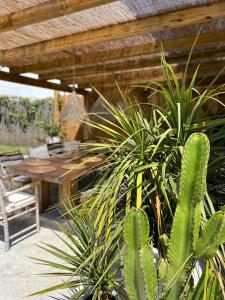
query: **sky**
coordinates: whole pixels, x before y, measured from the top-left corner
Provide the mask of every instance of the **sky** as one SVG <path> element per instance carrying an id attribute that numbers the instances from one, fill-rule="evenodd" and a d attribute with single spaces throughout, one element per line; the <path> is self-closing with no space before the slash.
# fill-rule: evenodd
<path id="1" fill-rule="evenodd" d="M 0 95 L 15 96 L 19 96 L 33 98 L 37 99 L 38 98 L 53 97 L 54 91 L 49 89 L 34 87 L 29 86 L 20 84 L 3 81 L 0 80 Z"/>

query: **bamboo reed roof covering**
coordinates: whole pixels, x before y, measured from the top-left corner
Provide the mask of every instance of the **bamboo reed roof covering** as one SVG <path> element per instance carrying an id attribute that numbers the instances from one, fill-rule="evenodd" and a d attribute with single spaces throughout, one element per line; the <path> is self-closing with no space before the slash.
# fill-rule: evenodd
<path id="1" fill-rule="evenodd" d="M 175 64 L 182 78 L 182 67 L 189 51 L 200 29 L 201 33 L 196 45 L 191 69 L 201 62 L 200 76 L 204 76 L 208 71 L 212 77 L 225 65 L 225 1 L 203 0 L 98 0 L 12 0 L 8 1 L 0 0 L 0 66 L 9 67 L 9 73 L 0 71 L 0 79 L 58 90 L 71 91 L 70 85 L 73 81 L 73 53 L 75 53 L 75 68 L 76 82 L 79 86 L 78 91 L 82 93 L 86 87 L 93 85 L 98 87 L 103 84 L 109 88 L 113 86 L 115 79 L 125 84 L 147 83 L 154 79 L 162 80 L 159 57 L 161 41 L 170 62 Z M 20 74 L 31 72 L 38 74 L 38 79 L 27 78 Z M 61 79 L 61 84 L 49 83 L 50 79 Z"/>

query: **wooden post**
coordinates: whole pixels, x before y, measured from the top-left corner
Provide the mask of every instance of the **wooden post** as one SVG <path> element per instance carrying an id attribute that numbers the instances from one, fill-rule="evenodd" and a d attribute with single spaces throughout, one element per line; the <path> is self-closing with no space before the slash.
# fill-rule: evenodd
<path id="1" fill-rule="evenodd" d="M 54 122 L 58 122 L 59 120 L 59 114 L 60 116 L 58 101 L 59 93 L 58 91 L 54 91 L 53 106 L 52 117 Z"/>

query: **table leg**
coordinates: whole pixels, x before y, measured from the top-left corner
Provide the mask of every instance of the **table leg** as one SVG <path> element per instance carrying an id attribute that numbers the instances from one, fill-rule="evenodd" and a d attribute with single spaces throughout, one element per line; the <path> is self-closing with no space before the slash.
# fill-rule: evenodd
<path id="1" fill-rule="evenodd" d="M 71 198 L 71 196 L 75 195 L 77 193 L 78 187 L 78 180 L 73 180 L 75 181 L 70 181 L 59 184 L 59 202 L 63 202 Z"/>
<path id="2" fill-rule="evenodd" d="M 39 190 L 39 211 L 42 212 L 48 208 L 50 199 L 50 183 L 45 181 L 40 181 Z M 38 180 L 31 180 L 34 182 Z"/>

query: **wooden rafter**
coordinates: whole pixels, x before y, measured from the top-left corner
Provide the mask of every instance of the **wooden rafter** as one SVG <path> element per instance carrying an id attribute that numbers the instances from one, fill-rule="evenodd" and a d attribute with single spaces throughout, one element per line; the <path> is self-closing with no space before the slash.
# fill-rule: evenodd
<path id="1" fill-rule="evenodd" d="M 81 77 L 76 79 L 76 83 L 80 86 L 86 85 L 91 85 L 99 87 L 104 86 L 114 86 L 116 80 L 120 85 L 129 84 L 146 84 L 152 81 L 164 82 L 165 78 L 162 71 L 161 67 L 157 67 L 153 68 L 148 68 L 141 70 L 137 70 L 122 72 L 117 74 L 101 75 L 97 76 Z M 198 78 L 200 78 L 216 76 L 222 69 L 225 65 L 225 61 L 213 61 L 209 62 L 201 63 L 198 74 Z M 184 67 L 185 63 L 174 66 L 174 70 L 179 80 L 182 79 L 184 72 Z M 199 65 L 198 63 L 194 62 L 190 64 L 188 74 L 188 78 L 192 76 L 194 72 Z M 72 79 L 66 79 L 62 81 L 66 84 L 71 84 Z"/>
<path id="2" fill-rule="evenodd" d="M 49 0 L 37 5 L 5 15 L 0 16 L 0 33 L 9 30 L 16 29 L 20 27 L 25 26 L 55 18 L 70 14 L 76 12 L 95 7 L 104 4 L 110 3 L 116 0 L 87 0 L 83 1 L 77 0 Z"/>
<path id="3" fill-rule="evenodd" d="M 106 27 L 99 29 L 71 35 L 58 38 L 28 45 L 7 50 L 0 51 L 0 61 L 4 62 L 25 57 L 39 56 L 53 53 L 74 47 L 75 46 L 83 46 L 105 41 L 113 40 L 130 36 L 135 36 L 135 35 L 161 31 L 196 24 L 207 22 L 219 18 L 225 17 L 225 2 L 221 1 L 198 7 L 190 8 L 145 18 L 129 22 Z"/>
<path id="4" fill-rule="evenodd" d="M 0 80 L 3 80 L 21 84 L 27 85 L 44 88 L 61 91 L 69 92 L 73 91 L 71 90 L 73 89 L 66 84 L 57 84 L 49 82 L 42 80 L 35 79 L 22 76 L 14 74 L 12 74 L 0 71 Z M 77 89 L 77 92 L 80 94 L 85 94 L 86 92 L 82 89 Z"/>
<path id="5" fill-rule="evenodd" d="M 155 66 L 160 64 L 160 57 L 158 56 L 157 58 L 149 59 L 150 58 L 136 59 L 127 61 L 112 63 L 110 63 L 106 65 L 90 66 L 85 68 L 79 68 L 75 70 L 75 76 L 76 78 L 81 76 L 96 75 L 107 73 L 113 73 L 117 71 L 118 70 L 125 70 L 141 68 L 150 67 Z M 66 78 L 74 76 L 73 75 L 73 71 L 72 69 L 68 69 L 60 72 L 56 72 L 48 73 L 41 75 L 40 74 L 40 78 L 45 80 L 48 79 Z"/>
<path id="6" fill-rule="evenodd" d="M 145 55 L 159 53 L 160 51 L 160 41 L 155 41 L 154 43 L 150 43 L 142 45 L 109 51 L 97 53 L 98 54 L 91 54 L 80 56 L 75 57 L 76 66 L 84 66 L 87 64 L 95 64 L 100 62 L 104 62 L 108 61 Z M 47 71 L 60 69 L 63 67 L 71 67 L 73 63 L 71 58 L 65 58 L 67 59 L 62 59 L 50 61 L 43 63 L 32 64 L 19 67 L 12 68 L 12 71 L 18 74 L 28 72 L 38 72 L 43 73 Z M 178 38 L 175 39 L 163 41 L 163 50 L 169 52 L 174 50 L 174 45 L 176 45 L 176 49 L 189 49 L 193 44 L 196 37 L 194 36 L 190 36 L 186 37 Z M 222 32 L 217 32 L 201 34 L 198 39 L 196 47 L 218 43 L 225 42 L 225 36 L 224 31 L 220 31 Z"/>
<path id="7" fill-rule="evenodd" d="M 94 76 L 101 74 L 108 73 L 114 73 L 118 71 L 130 70 L 139 69 L 158 66 L 160 65 L 160 56 L 157 56 L 151 57 L 145 57 L 116 62 L 108 63 L 104 65 L 90 66 L 80 68 L 76 68 L 75 73 L 76 77 L 93 75 Z M 215 50 L 215 48 L 206 50 L 202 49 L 192 54 L 192 60 L 203 62 L 210 59 L 211 61 L 213 58 L 222 59 L 225 55 L 225 48 Z M 72 77 L 73 73 L 72 69 L 63 69 L 62 71 L 58 71 L 46 73 L 40 75 L 40 79 L 58 79 Z M 189 53 L 185 51 L 185 53 L 169 55 L 167 58 L 167 62 L 171 64 L 180 63 L 184 63 L 187 59 Z"/>

